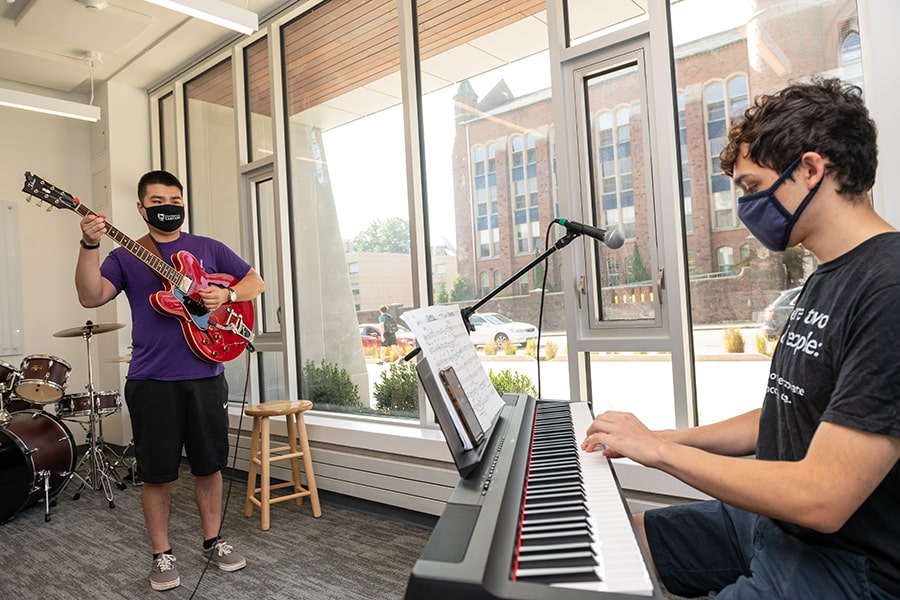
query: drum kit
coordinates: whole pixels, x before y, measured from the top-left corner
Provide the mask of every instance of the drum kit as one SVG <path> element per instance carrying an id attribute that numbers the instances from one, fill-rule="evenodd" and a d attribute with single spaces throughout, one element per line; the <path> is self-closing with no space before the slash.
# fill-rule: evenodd
<path id="1" fill-rule="evenodd" d="M 113 481 L 120 490 L 126 487 L 115 468 L 123 464 L 130 445 L 119 455 L 103 442 L 102 419 L 119 411 L 121 404 L 118 391 L 94 391 L 90 347 L 91 336 L 123 328 L 123 323 L 97 324 L 87 321 L 85 325 L 56 332 L 55 337 L 83 337 L 87 352 L 87 384 L 85 393 L 65 395 L 71 365 L 57 356 L 39 354 L 26 356 L 18 368 L 0 359 L 0 524 L 10 519 L 22 509 L 43 499 L 45 508 L 45 521 L 50 521 L 50 505 L 74 478 L 81 484 L 73 499 L 77 499 L 85 487 L 104 492 L 110 508 L 114 507 L 112 488 Z M 87 448 L 77 465 L 74 438 L 64 420 L 79 422 L 85 431 Z M 55 415 L 45 411 L 44 406 L 55 404 Z M 115 461 L 111 463 L 107 455 L 115 456 Z M 86 466 L 86 476 L 78 473 Z"/>

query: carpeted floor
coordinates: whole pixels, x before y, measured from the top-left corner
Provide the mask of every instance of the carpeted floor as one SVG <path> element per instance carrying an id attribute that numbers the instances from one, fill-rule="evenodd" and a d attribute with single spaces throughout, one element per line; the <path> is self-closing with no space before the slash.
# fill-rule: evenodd
<path id="1" fill-rule="evenodd" d="M 380 515 L 342 501 L 342 497 L 320 494 L 323 516 L 313 519 L 308 501 L 298 508 L 292 501 L 272 505 L 271 530 L 260 531 L 258 508 L 251 519 L 244 516 L 245 479 L 233 482 L 222 535 L 247 557 L 248 567 L 230 574 L 211 567 L 196 587 L 206 564 L 200 555 L 201 536 L 199 519 L 193 496 L 192 477 L 184 466 L 180 480 L 174 485 L 170 537 L 182 583 L 180 587 L 166 592 L 154 592 L 149 585 L 150 553 L 140 505 L 140 486 L 113 490 L 115 508 L 110 508 L 103 492 L 87 489 L 74 501 L 75 481 L 59 495 L 49 522 L 45 522 L 43 502 L 27 507 L 0 528 L 0 600 L 61 600 L 158 598 L 162 599 L 195 598 L 334 600 L 389 600 L 402 598 L 409 575 L 430 534 L 427 519 L 421 523 L 394 515 Z"/>

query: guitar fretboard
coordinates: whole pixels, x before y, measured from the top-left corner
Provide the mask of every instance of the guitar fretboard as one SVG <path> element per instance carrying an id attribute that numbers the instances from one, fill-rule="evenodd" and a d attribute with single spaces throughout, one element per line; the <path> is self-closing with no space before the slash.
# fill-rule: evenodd
<path id="1" fill-rule="evenodd" d="M 169 281 L 175 287 L 180 289 L 185 276 L 152 252 L 120 231 L 107 221 L 107 227 L 106 234 L 137 258 L 143 262 L 159 275 Z M 72 198 L 76 205 L 75 212 L 83 216 L 91 215 L 98 216 L 95 212 L 80 202 L 77 198 Z"/>

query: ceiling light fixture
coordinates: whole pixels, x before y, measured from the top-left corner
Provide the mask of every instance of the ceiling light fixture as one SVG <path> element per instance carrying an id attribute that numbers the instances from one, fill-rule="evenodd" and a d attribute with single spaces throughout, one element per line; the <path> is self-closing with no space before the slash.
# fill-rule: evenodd
<path id="1" fill-rule="evenodd" d="M 182 13 L 248 35 L 258 30 L 258 14 L 238 7 L 221 0 L 147 0 L 147 1 L 162 7 Z"/>
<path id="2" fill-rule="evenodd" d="M 22 109 L 93 122 L 99 121 L 101 117 L 100 107 L 71 101 L 4 88 L 0 88 L 0 106 L 5 106 Z"/>

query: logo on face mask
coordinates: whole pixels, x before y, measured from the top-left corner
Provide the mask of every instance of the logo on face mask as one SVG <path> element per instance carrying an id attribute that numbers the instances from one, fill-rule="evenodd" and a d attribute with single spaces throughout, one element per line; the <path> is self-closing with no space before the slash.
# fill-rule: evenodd
<path id="1" fill-rule="evenodd" d="M 165 204 L 156 206 L 144 207 L 147 214 L 147 222 L 151 225 L 163 231 L 170 232 L 177 230 L 182 225 L 184 218 L 184 207 L 179 205 Z"/>
<path id="2" fill-rule="evenodd" d="M 775 192 L 800 164 L 802 156 L 794 160 L 791 164 L 770 187 L 764 190 L 743 196 L 738 199 L 738 216 L 751 233 L 769 250 L 782 252 L 787 248 L 791 232 L 801 214 L 815 194 L 821 184 L 821 179 L 809 192 L 792 215 L 775 196 Z"/>

